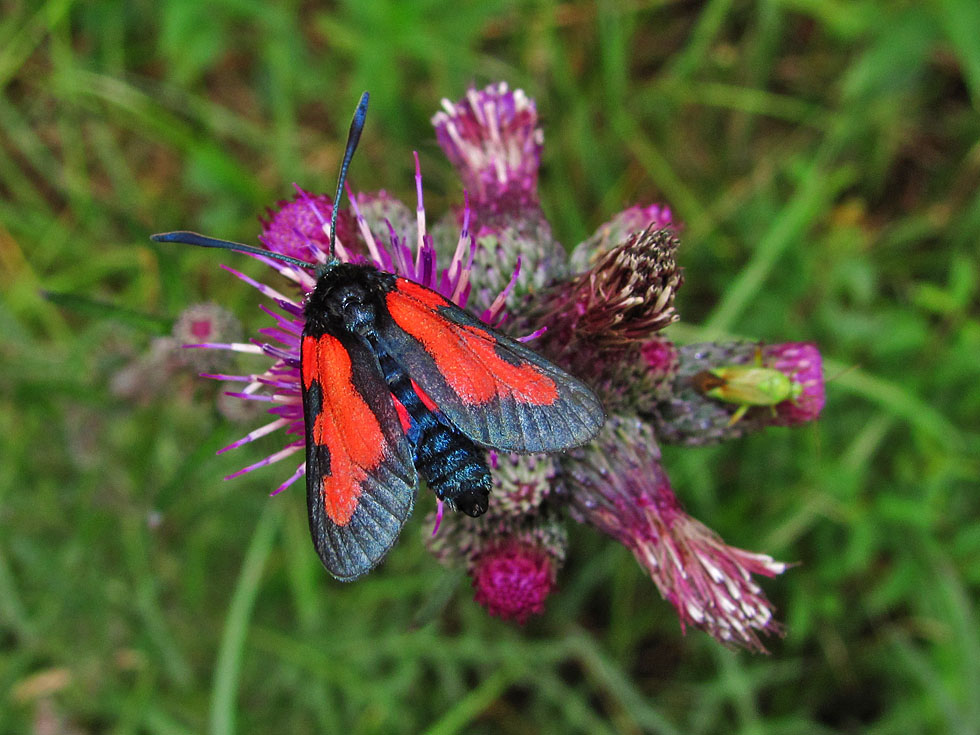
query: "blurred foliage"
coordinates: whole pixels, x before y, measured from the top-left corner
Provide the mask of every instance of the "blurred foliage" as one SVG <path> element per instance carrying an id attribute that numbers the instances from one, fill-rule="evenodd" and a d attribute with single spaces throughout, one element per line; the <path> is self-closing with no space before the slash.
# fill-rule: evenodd
<path id="1" fill-rule="evenodd" d="M 980 731 L 980 499 L 980 320 L 977 246 L 980 233 L 980 9 L 975 0 L 763 0 L 549 2 L 345 0 L 326 7 L 296 2 L 0 0 L 0 655 L 0 733 L 607 733 L 975 733 Z M 249 430 L 217 413 L 216 387 L 189 374 L 145 382 L 136 396 L 111 391 L 113 380 L 187 304 L 211 299 L 238 313 L 252 330 L 264 323 L 256 294 L 216 267 L 233 258 L 148 243 L 149 232 L 184 227 L 254 242 L 259 213 L 300 185 L 331 191 L 349 115 L 361 89 L 371 89 L 374 103 L 352 176 L 358 189 L 386 188 L 412 201 L 412 149 L 420 149 L 431 218 L 462 196 L 427 122 L 442 98 L 502 78 L 536 98 L 547 136 L 541 198 L 562 241 L 573 245 L 628 203 L 666 201 L 685 223 L 681 340 L 726 336 L 817 341 L 836 375 L 822 422 L 799 431 L 776 430 L 721 447 L 666 453 L 674 485 L 692 511 L 731 542 L 802 564 L 766 585 L 790 630 L 769 658 L 729 652 L 701 633 L 680 634 L 674 614 L 625 550 L 581 527 L 547 614 L 521 629 L 489 618 L 423 550 L 418 517 L 382 569 L 352 586 L 330 581 L 310 548 L 301 489 L 269 500 L 284 471 L 272 468 L 225 484 L 219 478 L 271 451 L 272 442 L 217 456 L 215 450 Z M 262 267 L 239 258 L 234 265 L 257 275 Z"/>

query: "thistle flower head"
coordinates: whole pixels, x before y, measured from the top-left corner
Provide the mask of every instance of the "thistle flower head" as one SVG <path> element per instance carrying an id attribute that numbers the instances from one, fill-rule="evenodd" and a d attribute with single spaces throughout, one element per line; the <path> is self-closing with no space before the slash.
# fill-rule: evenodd
<path id="1" fill-rule="evenodd" d="M 323 216 L 326 215 L 328 222 L 333 210 L 333 199 L 327 194 L 313 195 L 296 186 L 297 191 L 292 200 L 280 200 L 274 208 L 267 208 L 265 217 L 259 218 L 263 230 L 258 239 L 269 250 L 302 260 L 310 260 L 315 257 L 317 252 L 326 252 L 329 248 L 329 234 L 323 225 Z M 355 229 L 353 219 L 348 211 L 343 210 L 338 213 L 337 231 L 339 240 L 347 242 L 351 241 Z"/>
<path id="2" fill-rule="evenodd" d="M 189 306 L 180 315 L 174 324 L 172 334 L 179 344 L 189 348 L 201 343 L 232 341 L 242 339 L 242 326 L 235 315 L 214 303 L 201 303 Z M 215 370 L 229 366 L 229 354 L 220 352 L 196 350 L 187 350 L 182 356 L 185 362 L 197 370 Z"/>
<path id="3" fill-rule="evenodd" d="M 427 539 L 428 548 L 440 562 L 448 566 L 463 565 L 472 581 L 476 601 L 483 605 L 492 615 L 524 623 L 530 615 L 543 613 L 545 599 L 555 589 L 558 572 L 566 559 L 567 533 L 557 514 L 543 506 L 522 514 L 497 503 L 495 496 L 487 515 L 477 519 L 460 514 L 451 514 L 444 518 L 436 533 Z M 426 521 L 433 523 L 436 514 L 432 513 Z"/>
<path id="4" fill-rule="evenodd" d="M 475 592 L 474 599 L 486 608 L 491 615 L 524 624 L 530 616 L 543 613 L 546 599 L 556 589 L 557 575 L 566 558 L 567 532 L 559 517 L 549 505 L 557 471 L 555 460 L 547 455 L 521 455 L 490 452 L 494 486 L 490 508 L 484 516 L 474 518 L 461 514 L 449 514 L 443 518 L 438 512 L 429 513 L 425 526 L 436 528 L 425 541 L 433 555 L 446 566 L 463 566 L 470 578 Z"/>
<path id="5" fill-rule="evenodd" d="M 520 90 L 512 90 L 502 82 L 479 90 L 471 88 L 460 102 L 453 103 L 446 99 L 442 102 L 444 110 L 437 113 L 432 119 L 438 142 L 461 176 L 464 186 L 473 195 L 476 209 L 512 209 L 518 206 L 537 203 L 537 179 L 544 133 L 537 125 L 537 114 L 534 102 Z"/>
<path id="6" fill-rule="evenodd" d="M 781 627 L 774 621 L 772 607 L 752 575 L 776 576 L 788 567 L 766 555 L 748 552 L 725 544 L 718 535 L 684 512 L 660 463 L 660 453 L 648 428 L 641 421 L 609 421 L 596 444 L 563 460 L 573 514 L 625 544 L 651 576 L 664 598 L 676 608 L 683 629 L 688 625 L 699 628 L 725 643 L 764 652 L 759 634 L 781 633 Z"/>
<path id="7" fill-rule="evenodd" d="M 683 282 L 683 274 L 676 261 L 677 239 L 669 229 L 648 229 L 629 236 L 626 242 L 599 255 L 591 270 L 579 276 L 561 290 L 566 303 L 574 304 L 574 313 L 578 315 L 573 328 L 577 338 L 590 340 L 603 347 L 615 347 L 626 343 L 643 340 L 678 319 L 673 303 L 677 290 Z"/>
<path id="8" fill-rule="evenodd" d="M 697 379 L 700 374 L 728 366 L 754 366 L 759 359 L 760 349 L 756 343 L 744 342 L 686 344 L 678 350 L 679 361 L 670 394 L 658 401 L 648 415 L 662 441 L 693 446 L 700 446 L 738 437 L 774 425 L 790 426 L 812 421 L 818 417 L 825 400 L 825 389 L 819 350 L 811 343 L 786 343 L 766 345 L 761 348 L 762 368 L 779 371 L 791 380 L 791 392 L 774 405 L 755 405 L 735 422 L 731 419 L 740 406 L 735 400 L 725 401 L 704 393 Z"/>
<path id="9" fill-rule="evenodd" d="M 521 90 L 511 90 L 501 82 L 480 90 L 472 89 L 458 102 L 443 101 L 444 110 L 433 117 L 438 141 L 460 176 L 469 195 L 473 213 L 472 229 L 477 244 L 474 273 L 474 299 L 480 307 L 488 306 L 496 294 L 507 288 L 513 271 L 518 273 L 506 301 L 507 310 L 514 310 L 527 294 L 542 289 L 567 271 L 567 255 L 565 249 L 555 241 L 550 227 L 538 204 L 537 182 L 543 138 L 534 104 Z"/>
<path id="10" fill-rule="evenodd" d="M 532 614 L 543 614 L 545 601 L 555 587 L 556 571 L 551 556 L 541 548 L 516 538 L 507 538 L 487 548 L 475 559 L 471 572 L 476 601 L 484 606 L 490 614 L 505 619 L 512 619 L 523 625 Z"/>
<path id="11" fill-rule="evenodd" d="M 825 403 L 826 397 L 821 355 L 816 345 L 808 342 L 793 342 L 767 345 L 762 348 L 763 362 L 766 366 L 778 370 L 789 377 L 798 387 L 799 395 L 792 399 L 782 402 L 775 406 L 776 415 L 769 422 L 774 425 L 790 426 L 810 422 L 819 417 Z"/>
<path id="12" fill-rule="evenodd" d="M 530 313 L 548 329 L 541 341 L 544 351 L 577 374 L 588 379 L 598 379 L 608 374 L 609 362 L 624 362 L 630 347 L 649 341 L 655 333 L 678 318 L 673 303 L 676 292 L 684 279 L 675 259 L 677 240 L 670 230 L 648 230 L 631 234 L 625 242 L 602 253 L 589 270 L 554 286 L 531 306 Z"/>

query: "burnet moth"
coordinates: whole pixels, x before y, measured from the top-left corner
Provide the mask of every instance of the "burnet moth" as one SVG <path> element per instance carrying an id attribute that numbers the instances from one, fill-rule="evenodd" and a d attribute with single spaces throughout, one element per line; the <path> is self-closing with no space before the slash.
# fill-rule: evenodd
<path id="1" fill-rule="evenodd" d="M 369 94 L 364 93 L 353 117 L 338 182 L 330 224 L 330 260 L 317 265 L 266 250 L 184 231 L 153 235 L 153 240 L 227 249 L 274 258 L 315 272 L 317 282 L 305 301 L 300 357 L 305 427 L 307 498 L 312 541 L 326 569 L 339 580 L 353 580 L 374 568 L 393 545 L 413 508 L 420 477 L 449 508 L 477 517 L 488 509 L 491 477 L 482 448 L 521 453 L 554 452 L 581 445 L 594 437 L 604 422 L 604 409 L 589 388 L 521 343 L 494 330 L 433 290 L 370 265 L 342 262 L 334 256 L 337 216 L 347 171 L 365 121 Z"/>

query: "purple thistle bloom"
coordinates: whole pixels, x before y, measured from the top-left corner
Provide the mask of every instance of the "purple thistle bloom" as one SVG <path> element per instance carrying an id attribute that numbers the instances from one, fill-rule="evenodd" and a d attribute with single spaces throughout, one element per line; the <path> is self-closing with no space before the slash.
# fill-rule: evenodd
<path id="1" fill-rule="evenodd" d="M 773 406 L 756 406 L 735 423 L 730 420 L 739 406 L 704 395 L 697 389 L 695 377 L 700 372 L 733 365 L 750 366 L 756 361 L 759 345 L 747 342 L 726 342 L 688 345 L 679 348 L 677 368 L 673 371 L 671 391 L 651 406 L 640 410 L 652 422 L 661 441 L 692 446 L 700 446 L 734 438 L 772 426 L 793 426 L 818 419 L 825 401 L 825 383 L 822 372 L 822 360 L 818 349 L 811 343 L 787 343 L 763 345 L 761 349 L 763 367 L 779 370 L 801 387 L 801 395 L 795 399 L 788 399 Z"/>
<path id="2" fill-rule="evenodd" d="M 538 481 L 511 487 L 517 469 L 517 461 L 502 482 L 495 473 L 493 498 L 488 513 L 477 520 L 461 514 L 449 514 L 436 534 L 427 539 L 428 548 L 440 562 L 448 566 L 463 565 L 471 578 L 476 601 L 483 605 L 491 615 L 524 623 L 530 615 L 542 614 L 547 596 L 556 588 L 558 573 L 564 563 L 567 544 L 567 533 L 561 519 L 544 507 L 529 505 L 533 496 L 545 491 L 544 472 L 555 473 L 552 465 L 541 466 L 540 457 L 530 463 L 537 465 Z M 503 503 L 498 502 L 513 491 L 517 497 Z M 432 522 L 437 513 L 431 513 L 426 521 Z"/>
<path id="3" fill-rule="evenodd" d="M 511 90 L 506 83 L 497 83 L 481 90 L 471 89 L 457 104 L 443 99 L 443 109 L 432 118 L 439 144 L 456 169 L 470 198 L 473 219 L 471 226 L 477 245 L 474 273 L 474 300 L 484 308 L 506 287 L 513 272 L 519 269 L 519 276 L 506 300 L 507 309 L 513 310 L 519 306 L 527 292 L 541 289 L 567 273 L 568 256 L 563 246 L 555 240 L 538 201 L 537 182 L 544 136 L 540 127 L 534 102 L 520 90 Z"/>
<path id="4" fill-rule="evenodd" d="M 505 619 L 512 619 L 523 625 L 531 615 L 543 613 L 545 601 L 555 587 L 556 571 L 551 556 L 542 549 L 532 544 L 524 543 L 513 537 L 505 537 L 477 558 L 471 572 L 476 601 L 483 605 L 490 614 Z"/>
<path id="5" fill-rule="evenodd" d="M 688 625 L 699 628 L 725 643 L 765 652 L 758 634 L 782 634 L 782 627 L 774 620 L 772 606 L 751 575 L 776 576 L 788 567 L 766 555 L 751 553 L 725 544 L 719 536 L 684 511 L 672 489 L 660 461 L 660 454 L 650 430 L 641 421 L 610 419 L 594 446 L 574 452 L 562 461 L 570 484 L 570 507 L 574 516 L 596 527 L 626 545 L 649 574 L 665 599 L 675 607 L 683 630 Z"/>
<path id="6" fill-rule="evenodd" d="M 458 104 L 443 99 L 444 111 L 438 112 L 432 119 L 438 142 L 461 176 L 464 186 L 470 193 L 478 210 L 512 210 L 526 205 L 537 206 L 537 182 L 543 144 L 543 133 L 538 125 L 535 103 L 520 90 L 511 91 L 506 83 L 502 82 L 479 91 L 471 88 Z"/>
<path id="7" fill-rule="evenodd" d="M 299 189 L 292 200 L 283 200 L 277 203 L 277 209 L 267 209 L 265 218 L 259 217 L 264 229 L 257 239 L 269 250 L 302 260 L 309 260 L 312 254 L 309 243 L 314 242 L 320 251 L 326 252 L 329 248 L 329 237 L 323 226 L 321 218 L 323 212 L 332 212 L 332 198 L 326 194 L 313 196 Z M 350 213 L 345 209 L 338 213 L 337 236 L 343 241 L 350 241 L 354 229 Z"/>
<path id="8" fill-rule="evenodd" d="M 173 326 L 172 335 L 179 344 L 189 344 L 239 340 L 242 336 L 242 327 L 236 315 L 213 303 L 194 304 L 183 311 Z M 217 370 L 227 367 L 230 363 L 230 355 L 208 351 L 189 350 L 183 353 L 184 360 L 197 370 Z"/>
<path id="9" fill-rule="evenodd" d="M 821 356 L 816 345 L 810 342 L 766 345 L 762 348 L 764 365 L 781 371 L 802 386 L 802 394 L 795 400 L 785 401 L 775 406 L 776 416 L 769 422 L 774 425 L 789 426 L 810 422 L 819 417 L 825 403 L 825 382 L 823 377 Z"/>
<path id="10" fill-rule="evenodd" d="M 661 464 L 657 441 L 695 445 L 732 438 L 775 424 L 792 425 L 817 418 L 825 400 L 819 350 L 805 342 L 763 347 L 764 362 L 802 386 L 796 401 L 751 411 L 731 426 L 733 407 L 708 398 L 692 388 L 691 375 L 717 365 L 750 363 L 755 347 L 749 343 L 678 346 L 658 333 L 678 318 L 673 299 L 684 278 L 677 261 L 677 224 L 663 205 L 632 206 L 614 217 L 568 255 L 555 239 L 538 203 L 537 183 L 543 140 L 533 100 L 502 83 L 471 91 L 433 118 L 437 138 L 464 183 L 470 200 L 430 232 L 427 226 L 416 156 L 416 211 L 384 192 L 350 195 L 352 209 L 339 217 L 337 255 L 342 260 L 368 262 L 434 289 L 461 306 L 470 303 L 487 323 L 496 324 L 590 384 L 603 401 L 610 419 L 596 442 L 559 456 L 489 454 L 494 486 L 489 511 L 479 519 L 449 513 L 427 543 L 439 561 L 464 565 L 473 582 L 477 599 L 492 614 L 522 622 L 543 611 L 545 599 L 555 588 L 567 545 L 564 514 L 590 524 L 627 546 L 686 625 L 700 628 L 727 644 L 763 651 L 760 635 L 782 632 L 754 575 L 775 576 L 787 569 L 784 563 L 726 545 L 716 534 L 684 512 Z M 304 432 L 299 367 L 304 298 L 314 285 L 314 275 L 303 269 L 256 255 L 293 284 L 285 293 L 227 268 L 271 300 L 277 308 L 262 307 L 273 320 L 251 343 L 210 341 L 196 345 L 271 357 L 266 371 L 240 375 L 216 374 L 209 377 L 245 384 L 234 396 L 266 405 L 275 419 L 225 448 L 230 449 L 283 430 L 288 440 L 283 448 L 231 477 L 286 458 L 303 449 Z M 301 191 L 263 221 L 262 242 L 268 249 L 314 263 L 326 261 L 331 199 Z M 300 463 L 275 493 L 297 481 L 306 469 Z M 443 253 L 453 253 L 448 267 L 437 265 L 435 239 Z"/>

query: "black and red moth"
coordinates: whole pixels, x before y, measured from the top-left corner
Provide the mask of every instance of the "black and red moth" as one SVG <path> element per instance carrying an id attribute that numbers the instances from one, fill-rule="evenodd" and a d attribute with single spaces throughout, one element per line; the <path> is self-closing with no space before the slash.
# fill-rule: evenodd
<path id="1" fill-rule="evenodd" d="M 305 427 L 307 496 L 312 542 L 327 570 L 339 580 L 353 580 L 374 568 L 393 545 L 412 510 L 420 477 L 449 508 L 477 517 L 488 509 L 491 479 L 482 448 L 521 453 L 554 452 L 581 445 L 595 436 L 605 420 L 601 403 L 585 385 L 521 343 L 502 335 L 431 289 L 366 264 L 345 263 L 334 258 L 318 266 L 270 251 L 181 231 L 152 236 L 154 240 L 231 249 L 273 258 L 316 271 L 316 285 L 306 299 L 300 357 Z M 353 120 L 334 202 L 339 203 L 346 172 L 364 124 L 368 96 L 364 93 Z M 333 254 L 337 206 L 333 207 L 330 240 Z"/>

